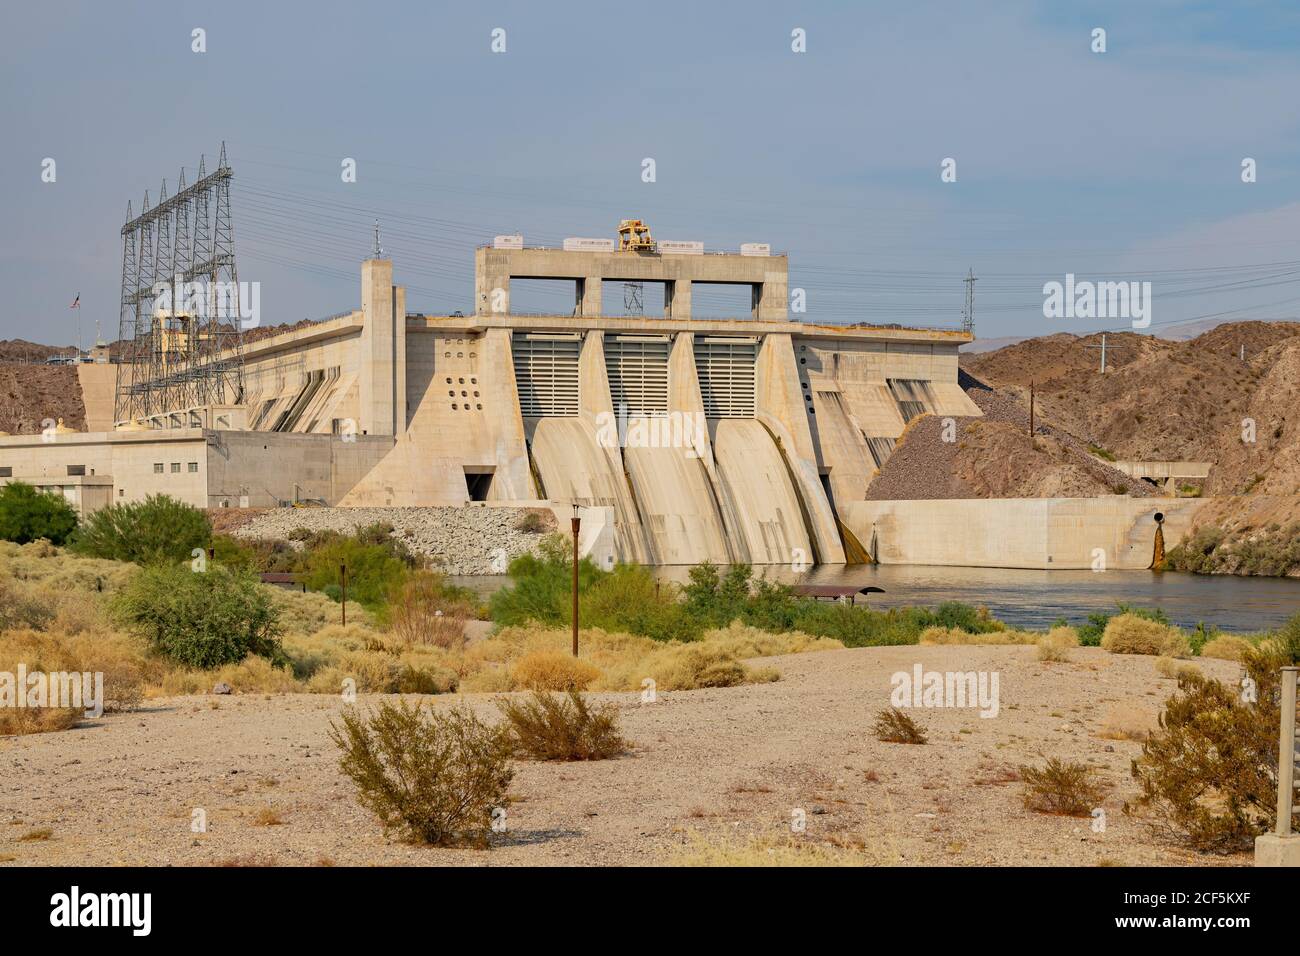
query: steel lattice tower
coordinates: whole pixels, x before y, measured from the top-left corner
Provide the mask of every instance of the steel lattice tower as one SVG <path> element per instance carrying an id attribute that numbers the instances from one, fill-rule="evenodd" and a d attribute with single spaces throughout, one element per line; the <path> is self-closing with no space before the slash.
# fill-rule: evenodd
<path id="1" fill-rule="evenodd" d="M 217 404 L 237 404 L 243 397 L 240 302 L 230 201 L 231 172 L 223 142 L 217 170 L 208 175 L 201 157 L 197 180 L 187 187 L 182 169 L 176 193 L 168 198 L 165 180 L 157 205 L 150 208 L 147 192 L 140 215 L 133 217 L 130 202 L 121 232 L 124 245 L 119 340 L 122 351 L 117 372 L 114 419 L 119 425 L 167 413 Z"/>

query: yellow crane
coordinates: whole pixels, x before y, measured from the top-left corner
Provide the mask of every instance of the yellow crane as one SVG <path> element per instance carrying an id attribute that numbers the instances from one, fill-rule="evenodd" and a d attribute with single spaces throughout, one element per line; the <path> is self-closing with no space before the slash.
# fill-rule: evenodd
<path id="1" fill-rule="evenodd" d="M 651 236 L 649 227 L 639 219 L 622 219 L 617 230 L 620 237 L 619 247 L 621 251 L 641 251 L 654 252 L 655 244 Z"/>

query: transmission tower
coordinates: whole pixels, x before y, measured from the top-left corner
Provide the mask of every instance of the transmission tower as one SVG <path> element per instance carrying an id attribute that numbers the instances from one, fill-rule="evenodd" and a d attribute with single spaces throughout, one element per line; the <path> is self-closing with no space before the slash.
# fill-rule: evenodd
<path id="1" fill-rule="evenodd" d="M 240 294 L 236 268 L 230 197 L 231 172 L 223 142 L 217 169 L 209 175 L 202 157 L 195 182 L 187 187 L 183 169 L 175 193 L 169 197 L 165 180 L 157 204 L 151 208 L 147 191 L 139 216 L 133 216 L 130 202 L 123 230 L 123 254 L 119 338 L 122 353 L 117 371 L 114 422 L 127 423 L 169 412 L 211 405 L 239 403 L 243 397 Z"/>
<path id="2" fill-rule="evenodd" d="M 973 334 L 974 292 L 974 284 L 977 280 L 973 273 L 973 267 L 968 272 L 968 276 L 963 280 L 966 286 L 965 304 L 962 321 L 962 330 L 968 334 Z"/>
<path id="3" fill-rule="evenodd" d="M 632 315 L 644 315 L 643 292 L 643 283 L 624 283 L 624 307 L 627 314 Z"/>

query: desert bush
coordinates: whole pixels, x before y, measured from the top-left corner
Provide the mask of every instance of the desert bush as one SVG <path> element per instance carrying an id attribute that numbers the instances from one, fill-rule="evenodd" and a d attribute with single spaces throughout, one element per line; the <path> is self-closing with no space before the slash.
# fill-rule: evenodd
<path id="1" fill-rule="evenodd" d="M 1073 628 L 1057 626 L 1052 628 L 1047 635 L 1038 640 L 1036 650 L 1037 659 L 1042 661 L 1065 662 L 1069 660 L 1069 649 L 1078 646 L 1078 638 L 1077 633 Z"/>
<path id="2" fill-rule="evenodd" d="M 1120 602 L 1115 612 L 1094 612 L 1089 614 L 1085 624 L 1077 628 L 1080 646 L 1100 646 L 1102 636 L 1109 621 L 1116 615 L 1128 614 L 1167 625 L 1171 623 L 1162 608 L 1144 608 L 1136 607 Z"/>
<path id="3" fill-rule="evenodd" d="M 342 714 L 340 727 L 331 723 L 331 738 L 341 752 L 340 767 L 357 788 L 359 802 L 377 816 L 386 832 L 400 832 L 410 841 L 441 846 L 461 842 L 486 846 L 494 808 L 505 806 L 513 772 L 510 761 L 513 744 L 505 727 L 486 724 L 466 709 L 430 710 L 401 701 L 397 704 L 385 703 L 366 717 L 352 709 Z"/>
<path id="4" fill-rule="evenodd" d="M 510 669 L 510 674 L 515 686 L 534 691 L 557 691 L 584 690 L 601 675 L 600 669 L 586 660 L 559 651 L 537 650 L 519 658 Z"/>
<path id="5" fill-rule="evenodd" d="M 919 643 L 938 645 L 1027 645 L 1036 644 L 1042 636 L 1040 633 L 1010 629 L 981 632 L 973 632 L 962 629 L 936 625 L 925 628 L 920 634 Z"/>
<path id="6" fill-rule="evenodd" d="M 0 487 L 0 538 L 21 544 L 44 539 L 55 545 L 63 545 L 77 528 L 78 521 L 76 511 L 60 494 L 38 492 L 32 485 L 21 482 L 11 481 Z"/>
<path id="7" fill-rule="evenodd" d="M 186 567 L 158 565 L 142 568 L 128 586 L 113 599 L 113 612 L 120 623 L 145 635 L 155 650 L 173 662 L 190 668 L 208 669 L 242 661 L 250 653 L 287 664 L 280 645 L 280 629 L 277 612 L 264 588 L 251 573 L 238 572 L 216 565 L 199 574 Z"/>
<path id="8" fill-rule="evenodd" d="M 546 509 L 529 509 L 518 518 L 514 525 L 516 531 L 529 534 L 542 534 L 555 531 L 557 527 L 554 514 Z"/>
<path id="9" fill-rule="evenodd" d="M 1024 787 L 1024 800 L 1026 807 L 1039 812 L 1069 816 L 1086 817 L 1100 804 L 1104 794 L 1102 787 L 1096 782 L 1092 769 L 1081 763 L 1065 762 L 1057 758 L 1049 758 L 1041 769 L 1022 765 L 1020 772 Z"/>
<path id="10" fill-rule="evenodd" d="M 266 589 L 286 634 L 311 635 L 340 622 L 340 604 L 321 592 L 304 592 L 275 587 Z M 348 627 L 358 626 L 373 632 L 376 625 L 374 615 L 352 600 L 350 595 L 346 608 Z"/>
<path id="11" fill-rule="evenodd" d="M 567 761 L 608 759 L 625 750 L 625 743 L 618 731 L 617 709 L 612 705 L 592 707 L 580 692 L 570 689 L 566 696 L 535 691 L 528 699 L 499 699 L 498 705 L 512 733 L 516 753 L 538 760 L 556 760 Z"/>
<path id="12" fill-rule="evenodd" d="M 151 495 L 143 501 L 111 505 L 93 512 L 84 522 L 73 543 L 73 549 L 86 556 L 143 564 L 190 561 L 195 549 L 206 549 L 212 536 L 211 526 L 205 512 L 165 495 Z"/>
<path id="13" fill-rule="evenodd" d="M 1157 725 L 1157 714 L 1136 704 L 1126 703 L 1116 703 L 1108 707 L 1097 736 L 1104 739 L 1141 741 L 1147 739 Z"/>
<path id="14" fill-rule="evenodd" d="M 1245 652 L 1242 662 L 1255 692 L 1245 701 L 1241 688 L 1198 676 L 1187 676 L 1166 703 L 1157 730 L 1143 745 L 1141 755 L 1133 762 L 1132 771 L 1142 794 L 1125 810 L 1132 812 L 1144 807 L 1154 812 L 1156 824 L 1202 851 L 1227 853 L 1251 849 L 1255 837 L 1269 830 L 1274 822 L 1277 792 L 1280 668 L 1291 661 L 1279 644 L 1269 642 Z"/>
<path id="15" fill-rule="evenodd" d="M 1268 637 L 1267 641 L 1274 646 L 1278 653 L 1285 657 L 1290 665 L 1300 663 L 1300 613 L 1291 617 L 1278 631 Z"/>
<path id="16" fill-rule="evenodd" d="M 0 632 L 18 628 L 29 628 L 41 630 L 48 626 L 54 619 L 56 612 L 48 600 L 44 600 L 29 587 L 0 577 Z"/>
<path id="17" fill-rule="evenodd" d="M 1178 630 L 1160 622 L 1128 613 L 1123 613 L 1112 618 L 1108 621 L 1101 639 L 1101 647 L 1112 653 L 1185 657 L 1190 656 L 1191 651 L 1186 639 Z"/>
<path id="18" fill-rule="evenodd" d="M 84 710 L 61 708 L 19 708 L 7 707 L 0 710 L 0 736 L 15 736 L 62 731 L 74 727 L 84 719 Z"/>
<path id="19" fill-rule="evenodd" d="M 1226 634 L 1218 634 L 1206 642 L 1201 649 L 1201 656 L 1208 658 L 1241 661 L 1245 653 L 1254 646 L 1250 641 L 1234 635 Z"/>
<path id="20" fill-rule="evenodd" d="M 448 592 L 444 587 L 441 575 L 428 571 L 417 571 L 408 576 L 390 597 L 384 611 L 389 633 L 405 644 L 431 644 L 447 649 L 462 646 L 465 641 L 465 622 L 471 610 L 466 603 Z"/>
<path id="21" fill-rule="evenodd" d="M 1180 680 L 1193 675 L 1198 676 L 1202 675 L 1200 668 L 1190 662 L 1180 661 L 1168 656 L 1159 656 L 1155 662 L 1155 669 L 1158 675 L 1162 677 Z"/>
<path id="22" fill-rule="evenodd" d="M 877 712 L 874 730 L 876 737 L 883 742 L 910 744 L 918 745 L 926 743 L 928 738 L 922 728 L 918 726 L 908 714 L 894 706 Z"/>
<path id="23" fill-rule="evenodd" d="M 43 672 L 47 674 L 60 672 L 102 674 L 102 702 L 105 713 L 135 709 L 141 699 L 145 674 L 149 668 L 142 641 L 121 635 L 85 634 L 72 635 L 56 631 L 44 632 L 23 628 L 7 631 L 0 642 L 0 672 L 15 673 L 21 663 L 29 673 Z M 17 719 L 17 724 L 29 728 L 11 731 L 23 733 L 62 728 L 72 725 L 53 713 L 54 708 L 39 708 L 51 712 L 31 720 L 32 715 L 11 714 Z M 84 709 L 73 711 L 78 720 L 84 713 Z"/>

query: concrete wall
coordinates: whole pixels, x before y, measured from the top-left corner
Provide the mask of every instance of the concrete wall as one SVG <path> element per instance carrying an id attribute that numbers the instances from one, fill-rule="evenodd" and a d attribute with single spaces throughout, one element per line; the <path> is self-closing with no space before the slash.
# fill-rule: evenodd
<path id="1" fill-rule="evenodd" d="M 1206 503 L 1201 499 L 1142 499 L 1115 496 L 1089 499 L 983 499 L 841 502 L 840 513 L 847 526 L 882 564 L 901 564 L 1044 569 L 1091 569 L 1100 548 L 1108 569 L 1145 569 L 1152 561 L 1156 526 L 1154 513 L 1163 512 L 1166 548 L 1173 547 L 1188 531 L 1194 514 Z"/>
<path id="2" fill-rule="evenodd" d="M 281 502 L 320 500 L 329 505 L 339 504 L 363 477 L 370 473 L 393 447 L 393 440 L 379 436 L 354 436 L 347 439 L 335 436 L 224 431 L 207 433 L 204 507 L 239 507 L 246 497 L 248 507 L 272 507 Z"/>
<path id="3" fill-rule="evenodd" d="M 476 313 L 480 315 L 509 314 L 511 279 L 571 279 L 575 284 L 575 314 L 587 317 L 601 316 L 601 281 L 662 282 L 666 284 L 665 314 L 677 320 L 690 318 L 692 285 L 696 283 L 748 285 L 753 289 L 751 318 L 767 321 L 784 321 L 787 315 L 788 259 L 784 256 L 744 256 L 733 254 L 681 255 L 638 252 L 568 252 L 558 249 L 535 248 L 510 250 L 481 247 L 475 251 Z"/>
<path id="4" fill-rule="evenodd" d="M 77 366 L 77 372 L 86 414 L 86 432 L 101 432 L 111 430 L 114 423 L 114 407 L 117 366 L 106 363 L 85 363 Z"/>

